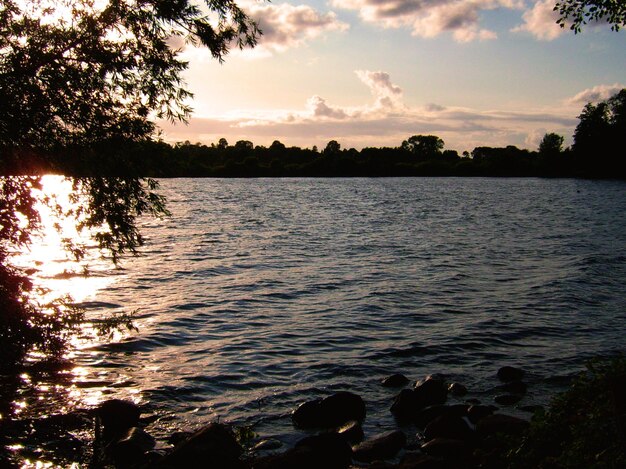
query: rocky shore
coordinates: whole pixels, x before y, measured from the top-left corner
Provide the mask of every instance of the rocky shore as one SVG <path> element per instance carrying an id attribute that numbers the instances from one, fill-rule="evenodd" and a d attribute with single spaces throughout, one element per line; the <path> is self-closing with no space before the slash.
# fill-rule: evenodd
<path id="1" fill-rule="evenodd" d="M 345 391 L 336 392 L 323 398 L 304 402 L 294 409 L 291 416 L 294 428 L 308 434 L 288 449 L 278 440 L 260 438 L 253 434 L 246 435 L 225 423 L 212 422 L 192 433 L 178 432 L 169 439 L 170 447 L 156 449 L 156 440 L 143 429 L 140 408 L 131 402 L 119 400 L 104 401 L 94 412 L 95 433 L 91 466 L 123 468 L 166 468 L 199 467 L 227 469 L 342 469 L 362 467 L 371 468 L 425 469 L 436 468 L 500 468 L 502 453 L 512 440 L 519 439 L 529 425 L 529 421 L 507 413 L 503 408 L 517 403 L 526 392 L 523 369 L 504 367 L 497 372 L 494 400 L 499 406 L 484 404 L 472 399 L 464 400 L 467 389 L 461 383 L 447 383 L 442 375 L 432 375 L 413 383 L 405 376 L 397 374 L 382 379 L 380 385 L 397 389 L 389 410 L 398 424 L 397 429 L 376 435 L 365 435 L 361 425 L 367 417 L 367 403 L 358 395 Z M 416 428 L 415 432 L 407 433 L 406 428 Z"/>

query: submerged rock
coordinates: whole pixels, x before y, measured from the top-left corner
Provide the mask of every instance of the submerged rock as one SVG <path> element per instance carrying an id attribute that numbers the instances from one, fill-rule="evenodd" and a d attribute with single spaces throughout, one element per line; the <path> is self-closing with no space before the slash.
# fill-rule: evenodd
<path id="1" fill-rule="evenodd" d="M 427 441 L 437 438 L 442 438 L 469 441 L 475 439 L 475 433 L 463 417 L 452 414 L 445 414 L 436 418 L 429 423 L 424 430 L 424 436 Z"/>
<path id="2" fill-rule="evenodd" d="M 442 459 L 433 457 L 421 452 L 407 452 L 403 457 L 400 463 L 397 467 L 397 469 L 449 469 L 449 467 Z"/>
<path id="3" fill-rule="evenodd" d="M 413 420 L 418 412 L 423 408 L 417 395 L 413 389 L 403 389 L 394 399 L 390 410 L 396 419 L 401 422 L 407 422 Z"/>
<path id="4" fill-rule="evenodd" d="M 340 426 L 347 422 L 352 420 L 361 421 L 365 419 L 366 413 L 365 403 L 361 397 L 353 393 L 345 391 L 341 391 L 331 395 L 323 399 L 318 399 L 301 404 L 293 413 L 292 418 L 295 425 L 301 428 L 331 428 Z"/>
<path id="5" fill-rule="evenodd" d="M 227 469 L 239 469 L 245 467 L 239 459 L 243 451 L 229 426 L 219 423 L 210 423 L 176 446 L 172 452 L 167 455 L 153 467 L 167 468 L 198 467 L 199 463 L 206 467 L 211 467 Z"/>
<path id="6" fill-rule="evenodd" d="M 322 468 L 335 469 L 347 469 L 351 463 L 352 455 L 352 451 L 350 447 L 344 439 L 335 433 L 326 433 L 319 435 L 305 438 L 296 443 L 296 446 L 282 453 L 261 458 L 252 461 L 250 467 L 254 469 L 318 469 Z"/>
<path id="7" fill-rule="evenodd" d="M 489 406 L 485 405 L 471 405 L 467 411 L 467 415 L 472 423 L 476 424 L 477 423 L 486 416 L 491 415 L 498 409 L 497 407 L 490 405 Z"/>
<path id="8" fill-rule="evenodd" d="M 406 444 L 406 436 L 402 431 L 396 430 L 369 439 L 361 443 L 353 448 L 353 456 L 355 460 L 362 462 L 372 462 L 377 460 L 381 460 L 393 458 Z"/>
<path id="9" fill-rule="evenodd" d="M 402 374 L 394 374 L 381 380 L 382 386 L 387 387 L 399 387 L 404 386 L 409 383 L 409 379 Z"/>
<path id="10" fill-rule="evenodd" d="M 466 395 L 468 391 L 466 387 L 463 385 L 459 383 L 451 383 L 448 387 L 448 392 L 454 396 L 462 396 Z"/>
<path id="11" fill-rule="evenodd" d="M 264 439 L 255 444 L 251 451 L 255 452 L 268 451 L 275 450 L 282 447 L 283 443 L 279 440 L 270 438 L 271 439 Z"/>
<path id="12" fill-rule="evenodd" d="M 502 394 L 494 397 L 494 401 L 497 403 L 501 405 L 513 405 L 520 401 L 521 400 L 523 396 L 519 394 Z"/>
<path id="13" fill-rule="evenodd" d="M 428 455 L 434 457 L 442 459 L 445 461 L 458 464 L 464 462 L 460 467 L 471 467 L 472 465 L 474 447 L 466 442 L 461 440 L 442 438 L 436 438 L 422 445 L 421 450 Z"/>
<path id="14" fill-rule="evenodd" d="M 447 398 L 447 388 L 445 382 L 439 377 L 429 376 L 424 380 L 417 383 L 413 389 L 403 389 L 395 398 L 390 410 L 399 422 L 408 422 L 414 420 L 419 412 L 423 409 L 429 406 L 444 404 Z"/>
<path id="15" fill-rule="evenodd" d="M 461 417 L 465 416 L 470 406 L 463 404 L 459 404 L 455 405 L 435 405 L 427 407 L 418 412 L 414 421 L 419 428 L 424 428 L 432 421 L 438 417 L 451 414 Z"/>
<path id="16" fill-rule="evenodd" d="M 119 437 L 130 428 L 137 427 L 139 423 L 140 411 L 139 406 L 130 401 L 117 399 L 113 399 L 102 402 L 96 409 L 95 412 L 98 424 L 102 426 L 102 436 L 106 442 Z"/>
<path id="17" fill-rule="evenodd" d="M 356 443 L 362 441 L 364 434 L 362 427 L 360 422 L 353 420 L 337 428 L 336 433 L 350 443 Z"/>
<path id="18" fill-rule="evenodd" d="M 142 429 L 137 427 L 131 427 L 122 438 L 110 444 L 106 449 L 106 453 L 112 460 L 117 468 L 121 468 L 134 466 L 144 462 L 146 453 L 152 450 L 156 445 L 156 440 L 150 435 Z"/>
<path id="19" fill-rule="evenodd" d="M 517 394 L 525 394 L 527 390 L 527 385 L 523 382 L 519 380 L 514 380 L 506 383 L 502 385 L 497 386 L 495 389 L 503 392 Z"/>
<path id="20" fill-rule="evenodd" d="M 444 404 L 447 399 L 447 387 L 443 378 L 436 375 L 430 375 L 425 380 L 418 382 L 415 386 L 414 391 L 416 392 L 421 403 L 422 408 L 431 405 Z"/>
<path id="21" fill-rule="evenodd" d="M 504 366 L 499 369 L 497 373 L 497 377 L 502 381 L 506 382 L 515 381 L 520 381 L 523 377 L 525 373 L 522 369 L 510 366 Z"/>
<path id="22" fill-rule="evenodd" d="M 308 428 L 320 426 L 320 410 L 319 410 L 321 399 L 317 399 L 305 402 L 299 405 L 292 415 L 292 421 L 297 427 L 304 428 Z"/>

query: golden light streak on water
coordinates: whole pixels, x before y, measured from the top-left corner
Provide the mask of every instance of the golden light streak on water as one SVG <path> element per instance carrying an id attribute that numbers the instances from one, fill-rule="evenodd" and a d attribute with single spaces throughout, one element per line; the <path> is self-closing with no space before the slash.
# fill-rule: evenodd
<path id="1" fill-rule="evenodd" d="M 17 265 L 30 269 L 37 286 L 43 290 L 40 300 L 44 302 L 69 295 L 76 303 L 93 299 L 100 290 L 110 285 L 114 280 L 111 276 L 103 275 L 102 271 L 110 268 L 110 261 L 102 258 L 101 254 L 94 242 L 89 237 L 89 233 L 78 233 L 73 218 L 62 217 L 47 204 L 40 202 L 37 207 L 41 220 L 41 231 L 33 237 L 31 245 L 23 252 L 16 256 L 15 261 Z M 48 175 L 42 177 L 42 189 L 35 194 L 42 200 L 50 198 L 64 210 L 71 209 L 70 195 L 72 190 L 72 182 L 62 176 Z M 71 239 L 73 243 L 85 246 L 86 252 L 85 260 L 79 262 L 72 258 L 66 250 L 64 240 Z"/>
<path id="2" fill-rule="evenodd" d="M 35 299 L 42 305 L 59 298 L 69 297 L 71 302 L 79 305 L 86 302 L 98 300 L 98 294 L 124 276 L 115 270 L 111 258 L 106 258 L 87 232 L 77 232 L 75 218 L 61 216 L 72 208 L 72 181 L 62 176 L 46 175 L 41 178 L 41 189 L 33 192 L 39 201 L 37 207 L 40 217 L 40 230 L 31 239 L 31 244 L 23 251 L 14 255 L 14 263 L 28 272 L 37 289 Z M 91 386 L 100 378 L 90 375 L 91 371 L 87 367 L 77 366 L 67 372 L 69 381 L 59 387 L 50 383 L 35 383 L 27 373 L 20 376 L 25 386 L 36 386 L 38 393 L 37 400 L 44 400 L 62 394 L 69 398 L 66 404 L 84 406 L 96 405 L 105 398 L 107 385 Z M 110 314 L 97 309 L 86 310 L 86 322 L 82 328 L 82 333 L 72 337 L 64 358 L 90 363 L 99 361 L 99 353 L 86 350 L 105 339 L 97 337 L 88 320 L 105 318 Z M 85 257 L 78 262 L 65 248 L 67 239 L 85 248 Z M 129 334 L 125 332 L 115 331 L 105 338 L 107 342 L 120 341 Z M 14 402 L 15 414 L 24 413 L 27 407 L 27 401 Z M 41 352 L 33 351 L 30 355 L 31 360 L 35 361 L 46 358 Z M 61 210 L 56 209 L 57 203 Z"/>

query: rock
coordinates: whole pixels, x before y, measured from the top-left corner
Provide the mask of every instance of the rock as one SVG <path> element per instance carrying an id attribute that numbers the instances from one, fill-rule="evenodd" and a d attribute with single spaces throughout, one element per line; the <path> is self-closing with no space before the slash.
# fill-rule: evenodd
<path id="1" fill-rule="evenodd" d="M 397 465 L 388 462 L 382 461 L 375 461 L 367 465 L 367 469 L 397 469 Z"/>
<path id="2" fill-rule="evenodd" d="M 469 406 L 464 404 L 460 404 L 456 405 L 435 405 L 427 407 L 418 412 L 414 421 L 419 428 L 424 428 L 432 421 L 439 416 L 451 414 L 461 417 L 466 415 Z"/>
<path id="3" fill-rule="evenodd" d="M 361 421 L 365 419 L 366 411 L 365 404 L 361 397 L 351 392 L 343 391 L 331 395 L 323 399 L 318 399 L 301 404 L 293 413 L 292 419 L 295 425 L 301 428 L 330 428 L 337 427 L 351 420 Z"/>
<path id="4" fill-rule="evenodd" d="M 399 394 L 395 397 L 390 409 L 395 418 L 400 422 L 407 422 L 413 420 L 415 416 L 423 407 L 420 407 L 420 402 L 417 395 L 413 389 L 402 389 Z"/>
<path id="5" fill-rule="evenodd" d="M 357 421 L 352 421 L 348 422 L 336 430 L 336 433 L 349 443 L 356 443 L 362 441 L 364 434 L 361 424 Z"/>
<path id="6" fill-rule="evenodd" d="M 485 417 L 494 413 L 498 408 L 494 406 L 478 405 L 473 405 L 468 408 L 467 412 L 467 416 L 468 416 L 471 422 L 475 424 Z"/>
<path id="7" fill-rule="evenodd" d="M 414 419 L 419 411 L 429 406 L 445 404 L 447 396 L 447 387 L 442 379 L 429 376 L 424 380 L 417 383 L 413 389 L 403 389 L 395 398 L 390 410 L 399 422 L 408 422 Z"/>
<path id="8" fill-rule="evenodd" d="M 502 405 L 513 405 L 520 401 L 521 400 L 523 396 L 522 396 L 518 394 L 502 394 L 494 397 L 494 401 L 499 404 Z"/>
<path id="9" fill-rule="evenodd" d="M 175 446 L 179 444 L 193 435 L 193 433 L 192 432 L 182 431 L 177 431 L 170 435 L 168 439 L 167 438 L 167 443 L 171 444 L 171 445 Z"/>
<path id="10" fill-rule="evenodd" d="M 283 453 L 253 460 L 251 465 L 252 469 L 318 469 L 322 468 L 335 469 L 347 469 L 351 463 L 352 453 L 350 446 L 338 435 L 334 433 L 327 433 L 305 438 L 296 443 L 295 447 Z"/>
<path id="11" fill-rule="evenodd" d="M 451 414 L 445 414 L 436 418 L 428 424 L 424 430 L 424 436 L 427 441 L 437 438 L 441 438 L 468 441 L 475 439 L 475 433 L 463 417 Z"/>
<path id="12" fill-rule="evenodd" d="M 353 458 L 358 461 L 363 462 L 372 462 L 377 460 L 381 460 L 393 458 L 406 444 L 406 436 L 402 431 L 396 430 L 369 439 L 361 443 L 353 448 Z"/>
<path id="13" fill-rule="evenodd" d="M 102 402 L 95 411 L 97 421 L 102 427 L 102 436 L 106 443 L 122 435 L 130 428 L 135 427 L 139 425 L 140 409 L 136 404 L 130 401 L 117 399 L 113 399 Z"/>
<path id="14" fill-rule="evenodd" d="M 506 393 L 521 394 L 525 394 L 527 390 L 527 385 L 523 382 L 519 380 L 515 380 L 506 383 L 495 388 L 497 391 L 501 391 Z"/>
<path id="15" fill-rule="evenodd" d="M 320 413 L 319 406 L 322 399 L 316 399 L 314 400 L 305 402 L 298 406 L 298 408 L 292 413 L 292 421 L 297 427 L 304 428 L 310 428 L 320 426 Z"/>
<path id="16" fill-rule="evenodd" d="M 450 406 L 446 405 L 432 405 L 434 406 L 429 406 L 419 411 L 416 415 L 414 421 L 418 427 L 422 429 L 426 427 L 429 423 L 439 416 L 444 415 L 450 412 Z"/>
<path id="17" fill-rule="evenodd" d="M 451 383 L 448 387 L 448 392 L 454 396 L 462 396 L 466 395 L 468 391 L 466 387 L 463 385 L 459 383 Z"/>
<path id="18" fill-rule="evenodd" d="M 229 426 L 219 423 L 210 423 L 179 444 L 154 467 L 165 468 L 197 467 L 200 461 L 204 467 L 214 467 L 222 469 L 238 469 L 244 467 L 239 458 L 243 451 Z"/>
<path id="19" fill-rule="evenodd" d="M 407 452 L 403 457 L 400 463 L 397 467 L 397 469 L 450 469 L 442 459 L 435 458 L 421 452 Z"/>
<path id="20" fill-rule="evenodd" d="M 335 456 L 337 460 L 343 460 L 349 463 L 352 455 L 352 450 L 343 438 L 336 434 L 337 433 L 323 433 L 318 435 L 306 437 L 298 441 L 295 446 L 297 448 L 307 448 L 316 452 L 320 452 Z"/>
<path id="21" fill-rule="evenodd" d="M 524 375 L 524 370 L 510 366 L 505 366 L 498 369 L 497 376 L 502 382 L 518 381 L 522 379 Z"/>
<path id="22" fill-rule="evenodd" d="M 252 449 L 253 452 L 268 451 L 275 450 L 282 447 L 283 443 L 279 440 L 269 438 L 271 439 L 265 439 L 258 442 Z"/>
<path id="23" fill-rule="evenodd" d="M 156 445 L 156 440 L 150 435 L 142 429 L 137 427 L 131 427 L 122 438 L 111 443 L 106 449 L 106 453 L 112 460 L 117 468 L 124 468 L 134 466 L 145 462 L 145 454 L 153 449 Z"/>
<path id="24" fill-rule="evenodd" d="M 443 404 L 446 402 L 447 396 L 447 387 L 445 382 L 440 376 L 431 375 L 424 380 L 416 384 L 414 391 L 417 394 L 418 398 L 421 402 L 420 404 L 422 408 L 432 405 Z"/>
<path id="25" fill-rule="evenodd" d="M 440 458 L 446 461 L 457 463 L 463 462 L 467 462 L 466 467 L 471 467 L 471 463 L 473 458 L 473 452 L 474 448 L 466 442 L 460 440 L 440 438 L 436 438 L 422 445 L 421 450 L 428 455 L 433 457 Z"/>
<path id="26" fill-rule="evenodd" d="M 477 427 L 477 431 L 480 436 L 484 437 L 500 433 L 508 435 L 519 435 L 529 426 L 529 422 L 519 418 L 503 414 L 492 414 L 485 417 L 478 422 Z"/>
<path id="27" fill-rule="evenodd" d="M 366 413 L 365 403 L 361 397 L 351 392 L 343 391 L 331 395 L 323 399 L 320 403 L 320 409 L 325 423 L 324 427 L 330 428 L 339 426 L 351 420 L 362 421 L 365 419 Z"/>
<path id="28" fill-rule="evenodd" d="M 409 379 L 405 376 L 401 374 L 394 374 L 381 380 L 382 386 L 387 387 L 399 387 L 404 386 L 409 383 Z"/>

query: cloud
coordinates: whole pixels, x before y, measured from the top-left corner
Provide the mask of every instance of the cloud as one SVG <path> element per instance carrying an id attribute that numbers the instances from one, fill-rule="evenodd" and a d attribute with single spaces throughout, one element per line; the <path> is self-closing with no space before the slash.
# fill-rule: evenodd
<path id="1" fill-rule="evenodd" d="M 335 119 L 344 119 L 349 116 L 345 111 L 339 108 L 332 108 L 326 104 L 326 101 L 322 98 L 318 96 L 312 96 L 307 102 L 307 107 L 311 112 L 314 117 L 325 117 Z"/>
<path id="2" fill-rule="evenodd" d="M 357 70 L 355 72 L 358 77 L 370 90 L 373 96 L 376 98 L 375 107 L 386 108 L 391 108 L 397 105 L 402 96 L 402 89 L 392 83 L 388 73 L 380 71 L 373 71 Z"/>
<path id="3" fill-rule="evenodd" d="M 565 29 L 560 27 L 556 22 L 559 17 L 558 13 L 553 11 L 554 5 L 554 0 L 542 0 L 535 3 L 532 8 L 526 11 L 522 16 L 524 23 L 512 29 L 511 32 L 527 32 L 531 34 L 536 38 L 540 40 L 550 41 L 555 39 L 565 32 Z"/>
<path id="4" fill-rule="evenodd" d="M 565 100 L 565 103 L 571 105 L 584 105 L 590 102 L 595 103 L 606 100 L 614 95 L 626 87 L 624 84 L 615 83 L 611 85 L 598 85 L 584 90 L 572 97 Z"/>
<path id="5" fill-rule="evenodd" d="M 456 41 L 461 42 L 496 39 L 496 32 L 480 27 L 480 11 L 491 10 L 498 8 L 523 8 L 523 0 L 331 0 L 331 4 L 338 8 L 358 11 L 362 20 L 388 28 L 411 28 L 413 35 L 427 38 L 431 38 L 446 32 L 451 33 Z"/>
<path id="6" fill-rule="evenodd" d="M 571 134 L 577 122 L 573 116 L 559 112 L 536 110 L 521 112 L 497 110 L 480 110 L 429 103 L 423 106 L 409 107 L 402 102 L 402 89 L 394 83 L 386 72 L 359 70 L 356 76 L 372 91 L 373 101 L 360 106 L 346 107 L 333 105 L 320 96 L 311 96 L 301 110 L 279 110 L 264 112 L 251 112 L 241 111 L 228 116 L 212 117 L 192 117 L 188 126 L 174 126 L 165 122 L 161 124 L 166 139 L 173 141 L 189 140 L 211 143 L 224 136 L 230 141 L 245 139 L 267 146 L 274 140 L 278 139 L 289 145 L 307 146 L 322 145 L 333 139 L 340 141 L 343 147 L 397 146 L 410 135 L 423 134 L 436 134 L 446 142 L 446 147 L 460 150 L 471 150 L 476 146 L 496 146 L 515 145 L 535 149 L 538 135 L 546 129 L 566 136 Z M 385 105 L 391 99 L 391 106 Z"/>
<path id="7" fill-rule="evenodd" d="M 291 48 L 299 47 L 310 41 L 318 38 L 329 32 L 342 32 L 348 30 L 350 25 L 339 20 L 334 12 L 321 13 L 307 5 L 292 5 L 288 3 L 264 3 L 244 0 L 237 3 L 258 24 L 263 34 L 259 37 L 256 47 L 252 49 L 247 48 L 240 51 L 233 45 L 231 53 L 248 58 L 267 58 Z M 173 36 L 167 41 L 171 48 L 183 50 L 185 60 L 204 61 L 214 61 L 208 49 L 203 47 L 194 47 L 185 43 L 181 38 Z"/>
<path id="8" fill-rule="evenodd" d="M 306 5 L 293 5 L 286 3 L 281 4 L 256 3 L 245 6 L 247 12 L 258 24 L 263 33 L 259 40 L 257 47 L 271 51 L 283 51 L 289 48 L 300 46 L 306 41 L 317 38 L 327 32 L 335 31 L 340 32 L 347 30 L 349 25 L 338 20 L 335 13 L 331 12 L 323 14 Z"/>

